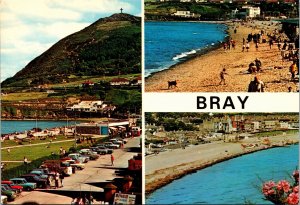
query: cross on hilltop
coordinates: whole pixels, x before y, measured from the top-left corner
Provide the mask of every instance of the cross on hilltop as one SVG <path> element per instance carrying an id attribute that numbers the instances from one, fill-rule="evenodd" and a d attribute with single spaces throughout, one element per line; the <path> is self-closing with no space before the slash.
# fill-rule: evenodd
<path id="1" fill-rule="evenodd" d="M 123 13 L 123 8 L 120 9 L 121 13 Z"/>

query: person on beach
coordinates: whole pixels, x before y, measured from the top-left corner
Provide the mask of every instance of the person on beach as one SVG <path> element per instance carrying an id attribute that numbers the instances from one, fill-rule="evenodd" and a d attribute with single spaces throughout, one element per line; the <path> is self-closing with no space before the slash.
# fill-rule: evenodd
<path id="1" fill-rule="evenodd" d="M 255 61 L 256 70 L 258 73 L 261 69 L 262 64 L 259 58 L 256 58 Z"/>
<path id="2" fill-rule="evenodd" d="M 227 45 L 227 49 L 230 50 L 231 45 L 231 41 L 229 40 L 228 39 Z"/>
<path id="3" fill-rule="evenodd" d="M 243 46 L 245 43 L 245 38 L 243 38 Z"/>
<path id="4" fill-rule="evenodd" d="M 225 79 L 225 75 L 229 75 L 226 73 L 226 69 L 224 67 L 223 69 L 220 73 L 220 78 L 221 80 L 219 84 L 220 85 L 221 85 L 223 81 L 224 85 L 226 85 Z"/>
<path id="5" fill-rule="evenodd" d="M 256 72 L 256 70 L 255 63 L 253 62 L 251 62 L 248 67 L 248 72 L 251 74 Z"/>
<path id="6" fill-rule="evenodd" d="M 277 46 L 279 51 L 280 49 L 281 51 L 281 43 L 278 41 Z"/>
<path id="7" fill-rule="evenodd" d="M 298 70 L 298 68 L 296 64 L 296 61 L 293 61 L 293 63 L 290 67 L 291 79 L 291 81 L 294 81 L 296 73 Z"/>
<path id="8" fill-rule="evenodd" d="M 114 166 L 114 157 L 111 153 L 111 166 Z"/>
<path id="9" fill-rule="evenodd" d="M 225 52 L 227 48 L 227 43 L 224 43 L 223 46 Z"/>
<path id="10" fill-rule="evenodd" d="M 272 49 L 273 44 L 273 40 L 271 39 L 270 38 L 269 43 L 270 49 Z"/>
<path id="11" fill-rule="evenodd" d="M 244 52 L 246 45 L 244 43 L 242 47 L 242 52 Z"/>
<path id="12" fill-rule="evenodd" d="M 232 47 L 235 51 L 235 47 L 236 43 L 233 39 L 231 43 L 232 43 Z"/>
<path id="13" fill-rule="evenodd" d="M 253 81 L 251 81 L 248 87 L 248 92 L 264 92 L 264 83 L 260 80 L 259 80 L 257 76 L 255 76 Z"/>
<path id="14" fill-rule="evenodd" d="M 255 45 L 256 51 L 258 51 L 259 46 L 258 48 L 258 43 L 257 41 Z"/>
<path id="15" fill-rule="evenodd" d="M 246 47 L 247 53 L 249 51 L 250 47 L 249 41 L 248 43 L 247 41 Z"/>

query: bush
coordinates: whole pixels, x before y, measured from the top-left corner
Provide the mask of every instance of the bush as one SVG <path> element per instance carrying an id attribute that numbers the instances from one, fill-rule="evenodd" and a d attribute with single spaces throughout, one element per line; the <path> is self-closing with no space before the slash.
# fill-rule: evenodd
<path id="1" fill-rule="evenodd" d="M 22 175 L 27 173 L 33 169 L 37 168 L 41 165 L 43 161 L 48 160 L 55 160 L 59 159 L 59 155 L 52 155 L 44 157 L 31 161 L 33 162 L 26 164 L 28 165 L 23 164 L 19 166 L 6 170 L 2 171 L 1 176 L 2 174 L 2 179 L 7 180 L 13 178 L 18 177 Z"/>

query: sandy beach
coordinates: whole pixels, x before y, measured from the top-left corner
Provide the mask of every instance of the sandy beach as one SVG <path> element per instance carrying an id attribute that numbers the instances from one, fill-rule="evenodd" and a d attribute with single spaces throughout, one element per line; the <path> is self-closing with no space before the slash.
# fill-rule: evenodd
<path id="1" fill-rule="evenodd" d="M 264 138 L 249 138 L 235 143 L 219 141 L 207 144 L 190 146 L 185 149 L 180 149 L 170 150 L 154 155 L 145 156 L 145 180 L 146 184 L 145 188 L 146 194 L 151 193 L 157 189 L 175 180 L 188 174 L 220 162 L 253 152 L 274 147 L 279 144 L 284 140 L 294 141 L 293 142 L 298 144 L 298 134 L 290 134 L 288 135 L 280 135 L 268 137 L 271 143 L 269 147 L 261 143 Z M 254 148 L 242 148 L 241 144 L 251 144 L 249 143 L 258 144 L 258 146 Z"/>
<path id="2" fill-rule="evenodd" d="M 249 52 L 242 52 L 243 37 L 246 39 L 249 33 L 258 33 L 262 28 L 267 32 L 273 32 L 279 25 L 278 23 L 264 22 L 257 21 L 253 23 L 249 22 L 242 25 L 239 23 L 228 23 L 228 31 L 230 36 L 236 43 L 236 49 L 224 51 L 222 47 L 177 65 L 167 70 L 156 73 L 145 79 L 145 91 L 148 92 L 230 92 L 247 92 L 249 83 L 257 76 L 265 83 L 265 92 L 288 92 L 288 87 L 292 87 L 292 91 L 296 92 L 298 88 L 298 83 L 290 82 L 291 76 L 289 72 L 289 66 L 293 63 L 290 61 L 282 61 L 281 53 L 275 42 L 271 50 L 268 43 L 263 43 L 259 44 L 258 52 L 256 51 L 255 44 L 251 41 Z M 262 65 L 262 72 L 251 74 L 246 73 L 249 64 L 257 58 L 261 59 Z M 226 85 L 219 85 L 220 79 L 220 73 L 223 68 L 227 68 Z M 177 80 L 177 88 L 168 89 L 168 81 Z M 234 29 L 237 25 L 237 33 L 234 33 Z M 274 67 L 282 67 L 282 69 L 274 69 Z"/>

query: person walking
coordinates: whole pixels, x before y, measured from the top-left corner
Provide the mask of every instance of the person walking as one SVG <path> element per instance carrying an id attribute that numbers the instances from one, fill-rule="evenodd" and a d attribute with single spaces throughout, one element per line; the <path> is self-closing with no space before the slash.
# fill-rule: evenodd
<path id="1" fill-rule="evenodd" d="M 111 153 L 111 166 L 114 166 L 114 157 Z"/>
<path id="2" fill-rule="evenodd" d="M 7 152 L 9 156 L 11 151 L 10 149 L 11 148 L 7 148 Z"/>
<path id="3" fill-rule="evenodd" d="M 246 47 L 247 53 L 249 51 L 250 47 L 249 41 L 248 43 L 247 41 Z"/>
<path id="4" fill-rule="evenodd" d="M 248 87 L 248 92 L 264 92 L 264 86 L 265 86 L 263 82 L 264 81 L 259 80 L 257 76 L 255 76 L 253 81 L 251 81 Z"/>
<path id="5" fill-rule="evenodd" d="M 229 75 L 226 73 L 226 69 L 224 67 L 223 69 L 220 73 L 220 78 L 221 80 L 219 84 L 220 86 L 222 83 L 222 81 L 225 86 L 226 84 L 225 79 L 225 75 Z"/>
<path id="6" fill-rule="evenodd" d="M 24 161 L 24 165 L 27 165 L 28 164 L 28 160 L 24 155 L 23 163 Z"/>
<path id="7" fill-rule="evenodd" d="M 55 175 L 55 188 L 59 188 L 59 174 L 58 171 Z"/>
<path id="8" fill-rule="evenodd" d="M 62 187 L 63 187 L 63 183 L 64 175 L 62 172 L 59 177 L 60 178 L 61 186 Z"/>
<path id="9" fill-rule="evenodd" d="M 296 63 L 296 61 L 293 61 L 293 63 L 290 67 L 291 79 L 291 81 L 294 81 L 296 73 L 298 70 Z"/>

